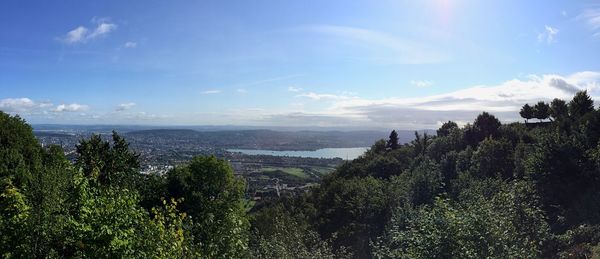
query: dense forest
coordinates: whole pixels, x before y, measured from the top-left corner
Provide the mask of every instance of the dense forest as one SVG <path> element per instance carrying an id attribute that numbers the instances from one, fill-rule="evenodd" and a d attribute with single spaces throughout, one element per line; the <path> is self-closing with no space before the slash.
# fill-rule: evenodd
<path id="1" fill-rule="evenodd" d="M 110 143 L 97 136 L 80 141 L 75 163 L 70 163 L 58 146 L 41 147 L 34 137 L 31 127 L 17 116 L 0 113 L 0 257 L 5 258 L 51 258 L 74 257 L 107 258 L 449 258 L 600 258 L 600 110 L 596 110 L 590 96 L 583 90 L 567 101 L 556 99 L 549 103 L 526 104 L 520 112 L 526 123 L 503 124 L 491 114 L 483 112 L 472 123 L 462 127 L 451 121 L 443 124 L 434 136 L 416 133 L 413 142 L 400 145 L 397 132 L 392 131 L 388 139 L 378 141 L 361 157 L 343 164 L 324 178 L 321 184 L 300 197 L 286 197 L 254 206 L 244 198 L 245 182 L 234 176 L 228 162 L 212 157 L 196 157 L 186 165 L 175 168 L 163 176 L 139 174 L 138 155 L 130 151 L 124 138 L 115 133 Z"/>

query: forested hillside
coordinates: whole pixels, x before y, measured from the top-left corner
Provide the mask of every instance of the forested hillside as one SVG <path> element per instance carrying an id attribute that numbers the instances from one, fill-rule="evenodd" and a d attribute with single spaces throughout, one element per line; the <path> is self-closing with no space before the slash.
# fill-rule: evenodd
<path id="1" fill-rule="evenodd" d="M 378 141 L 361 157 L 343 165 L 323 180 L 320 186 L 304 196 L 296 199 L 285 199 L 255 210 L 252 219 L 251 249 L 256 257 L 291 258 L 301 254 L 305 258 L 350 256 L 357 258 L 594 258 L 600 257 L 600 135 L 600 111 L 594 109 L 593 102 L 586 92 L 580 92 L 571 100 L 554 100 L 551 104 L 537 103 L 525 119 L 537 118 L 536 122 L 503 124 L 493 115 L 483 112 L 472 123 L 460 128 L 453 122 L 447 122 L 437 132 L 437 136 L 419 135 L 409 144 L 399 146 L 395 132 L 390 135 L 390 139 Z"/>
<path id="2" fill-rule="evenodd" d="M 58 146 L 41 147 L 34 137 L 31 127 L 18 117 L 0 112 L 0 257 L 7 258 L 380 258 L 599 258 L 600 254 L 600 114 L 586 92 L 580 92 L 571 100 L 561 100 L 524 106 L 521 114 L 529 122 L 504 124 L 491 114 L 484 112 L 463 128 L 450 121 L 444 124 L 434 136 L 415 134 L 415 140 L 406 144 L 398 144 L 398 135 L 394 130 L 388 139 L 378 141 L 361 157 L 342 165 L 324 179 L 321 184 L 300 197 L 287 197 L 254 207 L 244 199 L 245 182 L 234 176 L 228 162 L 212 157 L 198 157 L 162 176 L 139 174 L 139 156 L 132 152 L 124 138 L 115 133 L 110 143 L 96 135 L 81 141 L 77 148 L 76 162 L 72 165 Z"/>

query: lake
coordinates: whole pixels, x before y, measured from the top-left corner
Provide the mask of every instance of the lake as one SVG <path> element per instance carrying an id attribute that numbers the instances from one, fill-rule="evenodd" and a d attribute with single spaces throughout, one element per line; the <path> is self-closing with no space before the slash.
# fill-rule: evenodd
<path id="1" fill-rule="evenodd" d="M 366 147 L 359 147 L 357 148 L 326 148 L 320 149 L 313 151 L 282 151 L 268 150 L 246 149 L 229 149 L 226 151 L 233 152 L 237 152 L 249 155 L 263 155 L 282 156 L 299 157 L 322 158 L 339 158 L 352 160 L 363 154 L 368 148 Z"/>

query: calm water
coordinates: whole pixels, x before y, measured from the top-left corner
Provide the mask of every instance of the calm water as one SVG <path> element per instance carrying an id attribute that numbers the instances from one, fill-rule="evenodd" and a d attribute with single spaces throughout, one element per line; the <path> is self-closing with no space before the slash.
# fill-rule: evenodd
<path id="1" fill-rule="evenodd" d="M 229 149 L 226 151 L 233 152 L 238 152 L 249 155 L 261 155 L 284 156 L 302 157 L 321 158 L 337 158 L 348 159 L 352 160 L 363 154 L 368 148 L 364 147 L 357 148 L 328 148 L 320 149 L 313 151 L 282 151 L 266 150 L 244 149 Z"/>

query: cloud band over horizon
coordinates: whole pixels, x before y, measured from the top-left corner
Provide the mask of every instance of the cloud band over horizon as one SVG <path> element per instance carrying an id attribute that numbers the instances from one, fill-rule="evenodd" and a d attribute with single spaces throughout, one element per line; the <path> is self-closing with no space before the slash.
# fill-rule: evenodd
<path id="1" fill-rule="evenodd" d="M 410 98 L 392 97 L 381 99 L 368 99 L 353 95 L 309 92 L 296 87 L 288 93 L 294 96 L 318 104 L 324 108 L 308 112 L 295 106 L 283 107 L 279 111 L 266 109 L 232 109 L 219 112 L 198 112 L 193 110 L 170 114 L 152 114 L 144 112 L 127 112 L 135 103 L 124 103 L 117 105 L 117 113 L 93 111 L 86 104 L 62 104 L 55 106 L 48 102 L 39 102 L 26 98 L 9 98 L 0 100 L 0 110 L 14 114 L 18 114 L 33 122 L 47 122 L 46 118 L 54 118 L 52 112 L 69 112 L 88 111 L 84 113 L 72 113 L 69 121 L 73 123 L 92 124 L 119 124 L 125 122 L 129 124 L 182 125 L 223 125 L 227 124 L 261 126 L 294 126 L 339 127 L 416 129 L 435 128 L 445 121 L 451 120 L 463 124 L 470 122 L 482 111 L 491 112 L 506 122 L 521 120 L 517 112 L 524 103 L 532 104 L 538 101 L 550 102 L 554 97 L 569 101 L 577 91 L 587 90 L 593 98 L 600 98 L 600 72 L 592 71 L 584 71 L 564 76 L 554 74 L 530 75 L 522 79 L 512 79 L 493 86 L 479 85 L 443 94 Z"/>

